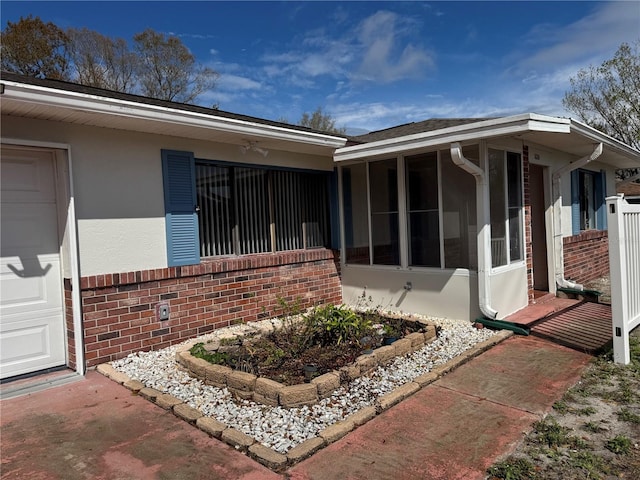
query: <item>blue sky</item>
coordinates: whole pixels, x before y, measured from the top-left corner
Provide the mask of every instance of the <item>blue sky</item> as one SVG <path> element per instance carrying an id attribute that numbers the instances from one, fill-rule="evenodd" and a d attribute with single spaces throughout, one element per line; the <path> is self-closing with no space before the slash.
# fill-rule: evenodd
<path id="1" fill-rule="evenodd" d="M 545 2 L 471 2 L 295 1 L 197 1 L 193 2 L 111 1 L 32 2 L 2 0 L 0 7 L 2 25 L 31 14 L 62 27 L 87 27 L 106 35 L 131 40 L 134 34 L 148 28 L 178 36 L 200 62 L 221 73 L 217 87 L 198 98 L 198 103 L 208 106 L 217 103 L 222 110 L 276 120 L 284 118 L 295 124 L 304 112 L 312 112 L 319 106 L 336 119 L 337 125 L 355 129 L 374 130 L 429 118 L 498 116 L 528 112 L 569 116 L 560 102 L 577 70 L 610 59 L 621 43 L 640 39 L 640 2 L 549 1 Z"/>

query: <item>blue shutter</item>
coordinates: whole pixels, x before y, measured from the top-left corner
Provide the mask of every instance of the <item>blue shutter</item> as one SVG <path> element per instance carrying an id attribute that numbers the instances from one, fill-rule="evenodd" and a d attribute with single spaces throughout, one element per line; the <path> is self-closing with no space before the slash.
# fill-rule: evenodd
<path id="1" fill-rule="evenodd" d="M 571 173 L 571 208 L 572 230 L 572 234 L 576 235 L 580 233 L 580 205 L 579 174 L 578 170 L 573 170 Z"/>
<path id="2" fill-rule="evenodd" d="M 328 177 L 328 188 L 330 204 L 330 222 L 331 238 L 330 245 L 333 250 L 340 250 L 340 233 L 339 210 L 338 185 L 338 178 L 337 169 L 334 170 Z"/>
<path id="3" fill-rule="evenodd" d="M 603 169 L 599 174 L 596 175 L 595 184 L 596 213 L 596 226 L 598 230 L 607 230 L 606 200 L 605 202 L 606 194 L 606 174 Z"/>
<path id="4" fill-rule="evenodd" d="M 199 244 L 198 217 L 196 211 L 195 166 L 193 153 L 167 150 L 162 150 L 162 155 L 167 242 L 168 266 L 179 266 L 196 264 L 200 263 Z"/>

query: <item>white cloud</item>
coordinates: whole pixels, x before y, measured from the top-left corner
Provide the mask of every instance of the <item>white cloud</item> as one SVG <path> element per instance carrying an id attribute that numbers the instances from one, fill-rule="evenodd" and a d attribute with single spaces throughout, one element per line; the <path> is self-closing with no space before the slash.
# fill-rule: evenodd
<path id="1" fill-rule="evenodd" d="M 548 70 L 566 65 L 570 63 L 585 63 L 594 61 L 600 63 L 604 60 L 611 57 L 622 42 L 632 42 L 640 36 L 640 9 L 636 1 L 622 2 L 608 2 L 601 6 L 597 6 L 593 12 L 585 17 L 565 27 L 551 24 L 535 25 L 525 37 L 530 46 L 542 46 L 535 53 L 524 57 L 517 64 L 522 71 L 527 69 Z"/>
<path id="2" fill-rule="evenodd" d="M 254 90 L 262 90 L 262 84 L 254 80 L 242 76 L 227 74 L 221 74 L 217 82 L 217 86 L 220 90 L 227 91 Z"/>
<path id="3" fill-rule="evenodd" d="M 355 77 L 359 79 L 388 83 L 407 78 L 418 77 L 424 75 L 425 71 L 434 66 L 433 56 L 423 49 L 408 43 L 403 47 L 398 45 L 401 37 L 412 28 L 411 23 L 394 13 L 385 11 L 379 11 L 362 22 L 359 28 L 358 37 L 363 52 L 363 57 Z"/>
<path id="4" fill-rule="evenodd" d="M 320 77 L 335 79 L 339 82 L 365 80 L 377 83 L 387 83 L 421 76 L 434 65 L 432 55 L 424 49 L 408 40 L 417 35 L 416 22 L 409 18 L 391 12 L 379 11 L 364 20 L 354 28 L 344 30 L 338 35 L 321 28 L 306 32 L 293 48 L 287 51 L 266 53 L 261 57 L 266 75 L 272 78 L 281 77 L 285 82 L 297 85 L 307 85 L 315 83 L 313 79 Z M 343 22 L 348 21 L 343 9 L 337 12 Z"/>

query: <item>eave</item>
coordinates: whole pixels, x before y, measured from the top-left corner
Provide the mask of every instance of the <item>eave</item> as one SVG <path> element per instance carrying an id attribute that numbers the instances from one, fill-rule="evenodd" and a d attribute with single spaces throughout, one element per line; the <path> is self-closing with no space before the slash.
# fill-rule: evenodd
<path id="1" fill-rule="evenodd" d="M 579 158 L 592 150 L 595 143 L 603 143 L 605 151 L 600 161 L 616 168 L 631 168 L 640 167 L 640 152 L 629 146 L 577 121 L 571 119 L 530 113 L 488 120 L 427 132 L 399 137 L 358 145 L 339 148 L 334 155 L 334 162 L 340 162 L 389 157 L 432 149 L 448 148 L 452 142 L 469 143 L 503 137 L 516 138 L 558 150 Z"/>
<path id="2" fill-rule="evenodd" d="M 16 82 L 3 79 L 4 91 L 1 96 L 0 110 L 3 115 L 64 122 L 74 124 L 125 130 L 242 145 L 249 141 L 259 142 L 260 146 L 267 149 L 319 155 L 332 155 L 335 149 L 345 145 L 346 139 L 338 136 L 271 125 L 255 122 L 143 103 Z"/>

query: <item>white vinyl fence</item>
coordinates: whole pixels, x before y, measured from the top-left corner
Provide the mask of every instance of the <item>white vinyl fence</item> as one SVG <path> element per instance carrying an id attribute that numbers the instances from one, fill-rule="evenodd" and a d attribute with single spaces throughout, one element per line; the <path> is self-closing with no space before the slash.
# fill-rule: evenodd
<path id="1" fill-rule="evenodd" d="M 630 364 L 629 332 L 640 324 L 640 205 L 629 204 L 622 196 L 615 196 L 606 198 L 607 206 L 611 295 L 611 299 L 613 323 L 613 340 L 614 362 L 622 364 Z"/>

